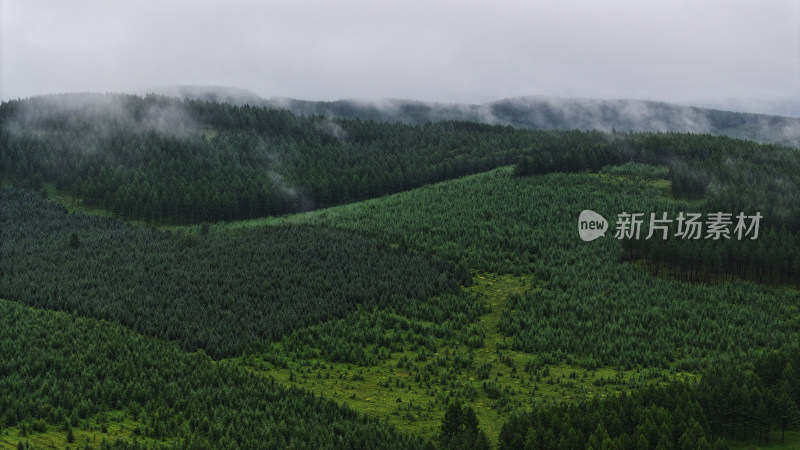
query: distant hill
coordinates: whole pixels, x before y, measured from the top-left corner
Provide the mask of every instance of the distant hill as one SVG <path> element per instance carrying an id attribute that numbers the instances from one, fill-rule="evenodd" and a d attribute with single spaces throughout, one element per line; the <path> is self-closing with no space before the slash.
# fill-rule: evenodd
<path id="1" fill-rule="evenodd" d="M 793 99 L 768 100 L 749 98 L 725 98 L 727 99 L 689 100 L 680 103 L 701 107 L 732 111 L 783 116 L 800 118 L 800 99 Z"/>
<path id="2" fill-rule="evenodd" d="M 348 100 L 321 102 L 286 99 L 270 99 L 269 104 L 288 109 L 297 114 L 319 114 L 325 116 L 419 123 L 441 120 L 463 120 L 528 128 L 636 131 L 681 132 L 721 135 L 767 143 L 776 143 L 800 147 L 800 118 L 735 112 L 647 101 L 630 100 L 569 99 L 549 97 L 518 97 L 480 104 L 448 104 L 401 100 L 368 101 Z"/>
<path id="3" fill-rule="evenodd" d="M 408 123 L 415 124 L 443 120 L 473 121 L 482 123 L 511 125 L 522 128 L 676 132 L 722 135 L 766 143 L 775 143 L 800 147 L 800 118 L 732 111 L 639 100 L 615 100 L 564 98 L 537 96 L 509 98 L 480 104 L 437 103 L 401 99 L 314 101 L 277 97 L 266 99 L 249 90 L 220 86 L 172 86 L 150 90 L 156 94 L 237 105 L 268 106 L 281 109 L 287 109 L 296 114 Z M 728 106 L 734 110 L 745 110 L 752 102 L 731 100 L 705 104 L 721 108 Z M 786 101 L 779 109 L 767 109 L 763 103 L 760 110 L 793 111 L 799 106 Z"/>

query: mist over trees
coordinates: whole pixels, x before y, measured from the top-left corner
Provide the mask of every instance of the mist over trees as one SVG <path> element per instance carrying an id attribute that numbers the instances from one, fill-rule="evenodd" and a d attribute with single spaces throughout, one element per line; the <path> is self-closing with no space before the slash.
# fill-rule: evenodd
<path id="1" fill-rule="evenodd" d="M 653 101 L 622 99 L 563 98 L 547 96 L 514 97 L 478 104 L 441 103 L 399 99 L 346 99 L 334 101 L 315 101 L 276 97 L 265 99 L 248 90 L 222 86 L 168 86 L 151 90 L 156 93 L 185 99 L 285 109 L 297 115 L 318 115 L 329 117 L 419 124 L 438 121 L 466 121 L 538 129 L 572 129 L 609 131 L 658 132 L 671 132 L 722 135 L 761 142 L 800 146 L 800 111 L 797 101 L 769 102 L 750 100 L 733 100 L 700 102 L 698 107 Z"/>
<path id="2" fill-rule="evenodd" d="M 417 125 L 294 115 L 290 111 L 151 96 L 75 94 L 6 102 L 0 106 L 0 176 L 20 186 L 38 189 L 44 183 L 52 183 L 87 205 L 101 207 L 126 218 L 163 223 L 194 223 L 277 215 L 377 197 L 518 162 L 520 175 L 558 171 L 598 170 L 606 165 L 630 161 L 669 165 L 676 195 L 688 195 L 709 189 L 711 206 L 729 209 L 736 205 L 765 205 L 767 218 L 792 230 L 800 228 L 797 150 L 705 135 L 633 133 L 604 133 L 596 131 L 545 131 L 458 121 L 431 122 Z M 776 192 L 771 203 L 755 197 L 765 192 Z M 768 164 L 780 171 L 778 178 L 766 174 Z"/>
<path id="3" fill-rule="evenodd" d="M 375 101 L 343 100 L 328 102 L 321 102 L 287 99 L 271 99 L 262 104 L 286 108 L 296 114 L 325 116 L 418 124 L 435 121 L 470 121 L 536 129 L 570 129 L 610 131 L 698 133 L 727 136 L 761 142 L 800 146 L 800 118 L 738 112 L 678 105 L 651 101 L 623 100 L 575 99 L 551 97 L 516 97 L 480 104 L 447 104 L 395 99 Z"/>

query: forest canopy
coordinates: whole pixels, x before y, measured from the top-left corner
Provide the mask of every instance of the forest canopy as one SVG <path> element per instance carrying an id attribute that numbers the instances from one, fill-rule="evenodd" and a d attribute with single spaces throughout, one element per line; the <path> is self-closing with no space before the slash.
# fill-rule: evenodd
<path id="1" fill-rule="evenodd" d="M 681 196 L 709 196 L 709 207 L 735 209 L 758 204 L 767 220 L 796 232 L 800 227 L 800 163 L 795 149 L 716 136 L 667 133 L 615 133 L 525 129 L 460 121 L 427 122 L 416 124 L 333 118 L 317 115 L 297 116 L 288 111 L 247 105 L 239 106 L 150 95 L 145 97 L 105 94 L 67 94 L 0 103 L 0 176 L 16 185 L 37 189 L 45 182 L 72 194 L 79 202 L 113 211 L 121 217 L 161 223 L 191 223 L 259 217 L 318 208 L 385 195 L 510 164 L 518 164 L 517 175 L 553 172 L 596 171 L 607 165 L 634 162 L 668 166 L 675 194 Z"/>
<path id="2" fill-rule="evenodd" d="M 709 135 L 617 131 L 541 130 L 456 120 L 396 122 L 297 114 L 285 110 L 147 95 L 69 94 L 3 102 L 0 109 L 0 437 L 59 428 L 67 435 L 112 410 L 140 424 L 140 436 L 177 439 L 177 446 L 205 448 L 304 447 L 430 447 L 430 443 L 306 392 L 282 387 L 280 383 L 320 390 L 342 402 L 352 400 L 374 414 L 373 399 L 341 394 L 361 382 L 384 389 L 392 410 L 407 423 L 444 416 L 433 438 L 444 447 L 569 448 L 725 448 L 725 439 L 768 439 L 798 426 L 797 290 L 800 279 L 800 152 L 794 148 Z M 757 214 L 761 219 L 758 240 L 601 239 L 586 244 L 575 233 L 575 218 L 587 207 L 610 219 L 623 211 L 674 216 L 683 212 Z M 520 412 L 515 396 L 531 394 L 541 388 L 564 399 Z M 609 370 L 619 382 L 636 371 L 618 396 L 610 394 Z M 426 411 L 403 396 L 415 389 L 428 400 Z M 494 427 L 485 427 L 486 411 L 471 409 L 487 402 Z M 406 111 L 424 118 L 425 110 Z"/>
<path id="3" fill-rule="evenodd" d="M 309 226 L 269 227 L 240 233 L 176 234 L 134 226 L 117 220 L 82 214 L 68 214 L 64 207 L 31 192 L 13 188 L 0 188 L 0 296 L 34 306 L 71 312 L 83 316 L 114 321 L 155 337 L 177 341 L 187 352 L 202 349 L 214 357 L 232 356 L 255 344 L 268 342 L 303 326 L 341 316 L 357 307 L 389 307 L 410 299 L 427 298 L 470 282 L 467 271 L 426 255 L 410 253 L 354 233 Z"/>

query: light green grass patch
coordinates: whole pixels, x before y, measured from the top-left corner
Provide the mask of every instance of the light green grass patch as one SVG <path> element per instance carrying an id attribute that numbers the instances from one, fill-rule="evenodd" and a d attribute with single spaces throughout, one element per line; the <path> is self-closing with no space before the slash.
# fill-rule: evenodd
<path id="1" fill-rule="evenodd" d="M 356 410 L 387 421 L 401 430 L 417 434 L 433 440 L 437 439 L 445 409 L 451 400 L 457 399 L 474 408 L 482 429 L 493 443 L 497 441 L 502 426 L 512 411 L 531 409 L 535 404 L 566 400 L 571 401 L 598 396 L 602 398 L 649 384 L 696 377 L 691 374 L 657 370 L 638 370 L 622 371 L 609 367 L 591 370 L 563 363 L 537 366 L 533 371 L 529 362 L 537 357 L 528 353 L 511 350 L 512 339 L 501 335 L 497 326 L 509 295 L 537 288 L 531 275 L 518 276 L 475 273 L 470 289 L 485 294 L 491 309 L 473 325 L 481 328 L 484 334 L 483 346 L 472 351 L 472 363 L 468 368 L 457 370 L 448 366 L 456 353 L 470 352 L 468 346 L 447 340 L 438 339 L 436 352 L 429 356 L 408 349 L 392 353 L 390 358 L 368 367 L 332 362 L 321 358 L 294 360 L 287 356 L 285 368 L 267 362 L 259 355 L 251 355 L 226 361 L 246 367 L 259 375 L 270 377 L 281 383 L 297 387 L 348 405 Z M 442 367 L 427 381 L 418 377 L 429 363 L 435 365 L 437 360 L 442 362 Z M 283 347 L 279 344 L 273 347 L 279 353 Z M 492 391 L 491 385 L 498 387 L 499 391 Z"/>
<path id="2" fill-rule="evenodd" d="M 95 448 L 99 448 L 103 440 L 110 442 L 121 439 L 131 442 L 135 441 L 150 448 L 171 447 L 178 443 L 171 439 L 159 440 L 143 436 L 146 424 L 141 421 L 133 420 L 129 413 L 122 411 L 112 411 L 104 414 L 105 420 L 99 415 L 85 420 L 81 420 L 77 426 L 72 428 L 74 441 L 70 443 L 67 439 L 67 433 L 62 426 L 46 425 L 47 429 L 43 432 L 29 431 L 23 434 L 20 426 L 7 428 L 0 431 L 0 448 L 16 449 L 20 442 L 26 443 L 34 448 L 82 448 L 88 445 Z"/>

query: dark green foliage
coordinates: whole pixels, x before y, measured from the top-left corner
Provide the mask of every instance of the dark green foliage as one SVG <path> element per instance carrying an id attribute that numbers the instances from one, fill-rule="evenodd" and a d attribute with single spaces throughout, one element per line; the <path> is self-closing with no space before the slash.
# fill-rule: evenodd
<path id="1" fill-rule="evenodd" d="M 709 136 L 526 130 L 456 121 L 415 125 L 296 116 L 284 111 L 147 96 L 64 96 L 3 103 L 0 107 L 0 178 L 41 192 L 0 189 L 0 298 L 111 321 L 219 358 L 264 349 L 264 360 L 286 367 L 285 355 L 266 351 L 268 341 L 283 337 L 283 351 L 293 356 L 369 365 L 400 350 L 417 351 L 420 368 L 410 373 L 418 381 L 447 378 L 474 366 L 472 349 L 436 355 L 437 339 L 452 339 L 473 349 L 482 346 L 482 334 L 468 328 L 486 309 L 484 299 L 454 290 L 470 281 L 462 266 L 485 271 L 535 275 L 529 292 L 509 297 L 498 326 L 511 348 L 538 353 L 525 367 L 528 375 L 563 361 L 588 367 L 645 365 L 695 371 L 710 365 L 700 381 L 649 388 L 610 399 L 544 406 L 512 419 L 501 432 L 500 445 L 512 448 L 720 448 L 721 438 L 769 440 L 771 432 L 795 429 L 800 419 L 799 353 L 767 354 L 746 371 L 740 366 L 768 349 L 787 349 L 800 332 L 795 291 L 756 285 L 738 278 L 781 284 L 799 281 L 800 159 L 795 149 Z M 71 434 L 74 421 L 110 409 L 124 409 L 145 423 L 135 434 L 155 437 L 180 436 L 187 447 L 236 448 L 422 446 L 426 444 L 308 394 L 282 388 L 239 369 L 110 324 L 0 301 L 0 426 L 19 425 L 21 435 L 57 429 Z M 578 212 L 589 207 L 612 221 L 619 212 L 760 212 L 764 217 L 759 241 L 617 241 L 612 234 L 592 243 L 581 242 L 574 230 Z M 243 231 L 212 231 L 207 222 L 285 213 L 380 196 L 517 162 L 513 172 L 503 169 L 296 220 L 313 224 L 273 226 Z M 123 217 L 172 223 L 203 222 L 197 234 L 160 232 L 75 213 L 43 201 L 45 181 L 73 195 L 77 202 L 106 208 Z M 447 410 L 440 435 L 443 448 L 487 448 L 473 411 L 456 404 Z M 476 366 L 484 391 L 500 412 L 512 409 L 508 388 L 491 379 L 489 366 Z M 139 448 L 137 443 L 101 443 L 102 448 Z M 451 263 L 401 249 L 421 250 L 448 259 Z M 644 260 L 651 272 L 620 262 Z M 713 286 L 684 283 L 673 279 L 727 283 Z M 475 400 L 474 390 L 453 397 Z M 661 269 L 674 277 L 656 278 Z"/>
<path id="2" fill-rule="evenodd" d="M 490 448 L 488 440 L 484 432 L 478 428 L 478 421 L 473 409 L 467 406 L 463 406 L 459 403 L 453 402 L 448 407 L 446 411 L 441 425 L 440 440 L 441 448 L 451 449 L 484 449 L 488 450 Z"/>
<path id="3" fill-rule="evenodd" d="M 664 179 L 668 177 L 670 173 L 670 170 L 668 166 L 655 166 L 653 165 L 629 161 L 624 164 L 618 165 L 611 165 L 603 167 L 599 172 L 613 175 L 635 177 L 652 180 L 659 179 Z"/>
<path id="4" fill-rule="evenodd" d="M 89 204 L 103 207 L 127 218 L 181 223 L 238 219 L 286 213 L 385 195 L 518 162 L 515 175 L 601 170 L 606 165 L 632 161 L 669 167 L 674 195 L 699 199 L 708 194 L 710 208 L 739 211 L 757 206 L 772 225 L 800 231 L 800 159 L 795 149 L 714 136 L 667 133 L 609 134 L 596 131 L 542 131 L 459 121 L 429 122 L 417 125 L 297 116 L 287 111 L 194 101 L 180 101 L 157 96 L 63 95 L 0 103 L 0 176 L 26 187 L 39 188 L 43 181 L 52 182 Z"/>
<path id="5" fill-rule="evenodd" d="M 434 123 L 414 126 L 354 120 L 333 120 L 319 116 L 297 117 L 287 111 L 193 101 L 181 101 L 154 96 L 146 97 L 84 94 L 43 97 L 0 103 L 0 176 L 24 187 L 39 188 L 43 180 L 54 183 L 88 204 L 106 208 L 126 218 L 184 223 L 256 217 L 302 210 L 379 196 L 512 163 L 544 132 L 462 122 Z"/>
<path id="6" fill-rule="evenodd" d="M 725 282 L 735 279 L 748 279 L 760 283 L 780 285 L 789 284 L 800 287 L 800 234 L 788 232 L 785 228 L 778 229 L 762 226 L 755 241 L 745 236 L 741 241 L 731 232 L 731 239 L 687 239 L 673 238 L 666 240 L 659 239 L 645 240 L 630 240 L 623 243 L 625 250 L 624 259 L 630 261 L 644 261 L 654 275 L 666 273 L 675 278 L 697 282 L 714 283 Z M 736 212 L 733 216 L 731 231 L 736 224 Z"/>
<path id="7" fill-rule="evenodd" d="M 283 388 L 270 379 L 258 377 L 232 365 L 214 362 L 202 353 L 185 354 L 172 344 L 142 336 L 117 325 L 78 317 L 64 313 L 31 309 L 13 302 L 0 300 L 0 397 L 0 424 L 5 427 L 32 421 L 34 431 L 46 428 L 46 423 L 61 425 L 66 414 L 73 411 L 82 419 L 110 409 L 136 411 L 140 421 L 148 424 L 141 433 L 154 438 L 174 437 L 194 448 L 425 448 L 430 446 L 420 439 L 399 433 L 374 419 L 368 419 L 332 402 L 298 390 Z M 120 444 L 112 448 L 136 448 Z"/>
<path id="8" fill-rule="evenodd" d="M 74 249 L 76 249 L 81 246 L 80 245 L 80 241 L 76 233 L 71 233 L 69 241 L 69 246 Z"/>
<path id="9" fill-rule="evenodd" d="M 604 400 L 595 398 L 574 403 L 545 404 L 534 408 L 531 412 L 513 416 L 503 427 L 500 434 L 500 449 L 541 448 L 572 448 L 576 449 L 621 448 L 707 449 L 728 447 L 721 438 L 763 443 L 768 443 L 773 430 L 780 430 L 781 440 L 786 429 L 796 429 L 798 422 L 797 408 L 800 398 L 787 384 L 797 385 L 798 375 L 794 368 L 800 361 L 800 352 L 795 349 L 787 353 L 770 353 L 755 360 L 754 370 L 748 370 L 740 361 L 735 364 L 714 365 L 704 372 L 699 382 L 676 381 L 661 387 L 652 386 Z"/>
<path id="10" fill-rule="evenodd" d="M 581 241 L 576 231 L 579 212 L 589 207 L 613 222 L 621 211 L 668 212 L 673 218 L 678 210 L 693 211 L 692 205 L 663 198 L 661 190 L 646 183 L 592 175 L 553 174 L 531 177 L 512 177 L 509 170 L 503 169 L 356 205 L 345 206 L 330 214 L 311 214 L 299 218 L 315 224 L 348 228 L 369 233 L 414 249 L 425 250 L 476 269 L 499 273 L 533 273 L 537 284 L 524 296 L 511 296 L 499 324 L 500 331 L 512 338 L 513 349 L 534 352 L 558 362 L 574 357 L 574 362 L 591 368 L 600 364 L 635 368 L 637 364 L 662 367 L 674 365 L 685 370 L 698 370 L 715 358 L 748 358 L 763 348 L 782 348 L 800 329 L 800 323 L 792 319 L 791 306 L 797 303 L 793 292 L 735 280 L 723 286 L 703 286 L 655 277 L 635 265 L 619 263 L 625 249 L 610 230 L 605 237 L 589 243 Z M 758 240 L 746 242 L 758 246 Z"/>
<path id="11" fill-rule="evenodd" d="M 710 173 L 696 169 L 688 165 L 679 163 L 675 163 L 672 168 L 669 178 L 671 182 L 671 191 L 673 196 L 688 199 L 701 199 L 705 197 L 709 189 L 709 185 L 712 177 Z"/>
<path id="12" fill-rule="evenodd" d="M 706 211 L 719 211 L 737 213 L 741 211 L 751 212 L 760 211 L 764 218 L 764 224 L 778 228 L 784 227 L 793 232 L 800 231 L 800 154 L 793 148 L 759 144 L 753 142 L 706 135 L 648 133 L 604 135 L 599 133 L 561 135 L 552 139 L 557 145 L 549 144 L 523 158 L 513 173 L 517 176 L 562 172 L 595 171 L 609 164 L 629 163 L 668 166 L 672 192 L 675 197 L 693 199 L 707 198 Z"/>
<path id="13" fill-rule="evenodd" d="M 502 316 L 500 327 L 505 333 L 514 336 L 514 348 L 532 352 L 552 354 L 556 360 L 563 360 L 569 355 L 583 356 L 577 361 L 582 365 L 591 358 L 603 364 L 629 368 L 638 365 L 668 367 L 677 361 L 677 368 L 694 371 L 716 358 L 745 359 L 763 347 L 780 348 L 789 342 L 789 333 L 795 332 L 797 325 L 785 322 L 786 310 L 791 301 L 791 295 L 741 282 L 716 287 L 698 286 L 661 280 L 649 280 L 633 268 L 619 267 L 619 284 L 602 283 L 600 289 L 590 289 L 588 284 L 561 285 L 510 298 L 508 306 L 515 312 Z"/>
<path id="14" fill-rule="evenodd" d="M 66 213 L 64 208 L 27 191 L 0 189 L 0 227 L 2 235 L 0 269 L 0 295 L 30 305 L 73 312 L 83 316 L 114 321 L 153 336 L 176 341 L 186 350 L 203 349 L 214 357 L 236 355 L 253 344 L 277 338 L 296 329 L 331 318 L 341 317 L 361 304 L 366 307 L 395 306 L 409 299 L 426 298 L 470 282 L 468 273 L 449 264 L 422 254 L 413 254 L 352 233 L 308 226 L 280 226 L 231 234 L 213 233 L 203 236 L 149 230 L 98 217 Z M 83 235 L 81 247 L 63 252 L 65 236 Z"/>
<path id="15" fill-rule="evenodd" d="M 443 418 L 441 428 L 440 439 L 442 442 L 446 442 L 454 435 L 459 432 L 462 424 L 462 408 L 460 404 L 455 403 L 451 403 L 448 407 Z"/>

